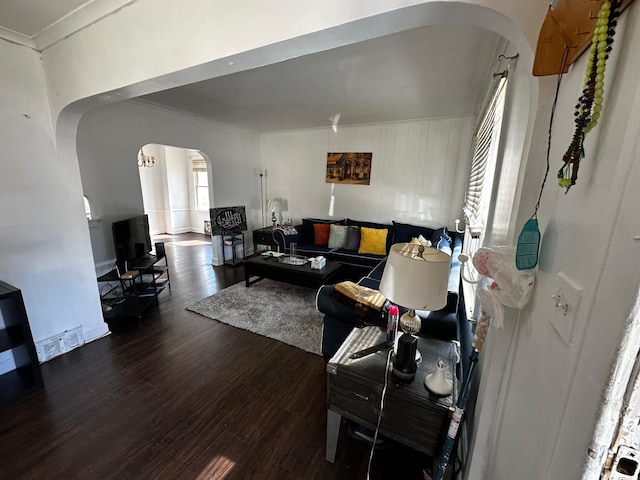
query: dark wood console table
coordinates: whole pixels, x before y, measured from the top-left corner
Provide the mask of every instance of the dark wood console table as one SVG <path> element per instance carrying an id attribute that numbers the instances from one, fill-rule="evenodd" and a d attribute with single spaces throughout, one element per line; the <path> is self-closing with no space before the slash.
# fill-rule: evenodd
<path id="1" fill-rule="evenodd" d="M 418 349 L 422 356 L 415 379 L 407 385 L 397 384 L 391 372 L 387 372 L 388 382 L 379 434 L 434 457 L 439 454 L 454 409 L 459 387 L 454 375 L 457 356 L 454 343 L 419 336 Z M 354 328 L 354 329 L 327 365 L 328 395 L 326 453 L 327 461 L 334 463 L 342 416 L 372 430 L 376 428 L 385 375 L 388 348 L 358 359 L 350 359 L 351 354 L 385 341 L 386 333 L 378 327 Z M 445 362 L 448 378 L 454 382 L 454 391 L 447 397 L 437 397 L 429 393 L 423 384 L 425 376 L 432 372 L 440 358 Z"/>

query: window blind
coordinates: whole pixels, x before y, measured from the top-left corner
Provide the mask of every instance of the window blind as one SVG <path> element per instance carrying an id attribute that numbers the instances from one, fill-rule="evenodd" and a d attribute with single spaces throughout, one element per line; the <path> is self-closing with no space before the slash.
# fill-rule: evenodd
<path id="1" fill-rule="evenodd" d="M 207 172 L 207 168 L 206 161 L 203 159 L 192 159 L 192 168 L 194 172 Z"/>
<path id="2" fill-rule="evenodd" d="M 487 181 L 488 172 L 493 171 L 495 164 L 495 159 L 506 90 L 507 78 L 503 77 L 496 83 L 494 92 L 491 96 L 481 121 L 474 136 L 474 146 L 466 195 L 463 210 L 467 227 L 483 224 L 483 208 L 487 202 L 487 194 L 491 189 L 491 182 Z"/>

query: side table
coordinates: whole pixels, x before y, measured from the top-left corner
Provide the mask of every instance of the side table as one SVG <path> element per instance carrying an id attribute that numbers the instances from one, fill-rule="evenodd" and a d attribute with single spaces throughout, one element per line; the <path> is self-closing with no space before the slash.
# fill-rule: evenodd
<path id="1" fill-rule="evenodd" d="M 223 262 L 228 265 L 237 265 L 238 263 L 242 263 L 244 256 L 245 249 L 244 238 L 244 232 L 229 232 L 223 235 Z M 242 247 L 242 257 L 238 257 L 237 252 L 237 248 L 241 245 Z M 225 253 L 228 246 L 231 250 L 231 258 L 227 258 Z"/>
<path id="2" fill-rule="evenodd" d="M 389 369 L 387 387 L 379 434 L 433 457 L 440 453 L 457 397 L 459 386 L 454 374 L 457 359 L 455 343 L 419 336 L 418 349 L 422 356 L 415 378 L 410 384 L 398 384 Z M 375 431 L 379 413 L 381 396 L 385 380 L 385 367 L 389 350 L 385 349 L 358 359 L 349 358 L 353 353 L 383 342 L 387 335 L 379 327 L 354 328 L 327 365 L 328 395 L 326 453 L 327 461 L 334 463 L 342 416 Z M 454 388 L 452 394 L 446 397 L 438 397 L 430 393 L 424 386 L 424 376 L 434 371 L 438 360 L 443 360 L 446 366 L 447 376 L 453 383 Z"/>
<path id="3" fill-rule="evenodd" d="M 254 253 L 258 253 L 258 245 L 262 245 L 270 247 L 271 250 L 276 250 L 277 244 L 273 237 L 273 227 L 271 226 L 261 228 L 259 229 L 253 230 L 253 237 Z"/>

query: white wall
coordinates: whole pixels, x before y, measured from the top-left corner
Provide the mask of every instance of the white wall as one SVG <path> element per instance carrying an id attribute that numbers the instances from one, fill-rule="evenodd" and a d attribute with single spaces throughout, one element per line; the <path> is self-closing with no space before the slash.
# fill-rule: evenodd
<path id="1" fill-rule="evenodd" d="M 555 177 L 559 162 L 573 135 L 573 107 L 581 90 L 587 56 L 582 56 L 563 80 L 553 132 L 552 153 L 552 169 L 539 216 L 544 234 L 536 289 L 533 300 L 518 318 L 502 418 L 495 426 L 497 439 L 486 478 L 533 478 L 530 472 L 537 472 L 535 479 L 579 478 L 613 356 L 638 287 L 640 264 L 640 243 L 634 239 L 640 230 L 637 208 L 639 197 L 638 165 L 640 126 L 636 112 L 640 105 L 640 61 L 629 45 L 640 45 L 640 11 L 635 4 L 623 16 L 615 38 L 614 53 L 606 72 L 606 102 L 599 125 L 588 135 L 585 145 L 586 157 L 582 162 L 578 182 L 566 195 L 558 188 Z M 551 321 L 554 303 L 552 297 L 558 287 L 558 275 L 562 271 L 584 290 L 574 324 L 566 330 L 558 330 Z"/>
<path id="2" fill-rule="evenodd" d="M 188 165 L 189 161 L 188 157 L 187 150 L 182 148 L 165 147 L 165 151 L 169 208 L 168 215 L 166 219 L 166 232 L 172 234 L 184 233 L 190 231 L 190 211 L 188 183 Z"/>
<path id="3" fill-rule="evenodd" d="M 251 132 L 168 112 L 139 103 L 121 102 L 89 111 L 82 119 L 78 128 L 77 148 L 84 191 L 102 209 L 100 227 L 107 250 L 94 253 L 96 264 L 107 266 L 115 257 L 110 227 L 113 220 L 144 213 L 139 172 L 135 159 L 140 146 L 150 143 L 172 145 L 180 148 L 156 148 L 158 164 L 148 171 L 159 170 L 151 174 L 159 175 L 166 163 L 166 178 L 158 180 L 167 184 L 166 198 L 172 195 L 171 201 L 155 199 L 156 206 L 161 203 L 166 215 L 165 228 L 189 229 L 189 207 L 184 148 L 194 148 L 202 151 L 210 161 L 212 185 L 210 203 L 222 206 L 240 204 L 246 206 L 249 231 L 261 225 L 259 168 L 259 136 Z M 214 260 L 219 257 L 217 246 L 213 247 Z"/>
<path id="4" fill-rule="evenodd" d="M 0 142 L 3 157 L 0 161 L 0 246 L 0 279 L 21 289 L 34 338 L 36 342 L 78 326 L 82 327 L 84 338 L 88 340 L 101 336 L 107 332 L 98 300 L 87 222 L 84 211 L 80 178 L 77 162 L 69 162 L 57 157 L 51 128 L 47 92 L 40 56 L 28 48 L 0 41 L 0 56 L 3 60 L 0 78 Z"/>
<path id="5" fill-rule="evenodd" d="M 283 218 L 290 217 L 295 223 L 304 217 L 328 218 L 332 195 L 334 199 L 333 217 L 389 223 L 393 220 L 434 227 L 454 226 L 454 220 L 462 215 L 461 211 L 469 162 L 474 120 L 470 117 L 434 119 L 413 122 L 338 128 L 337 132 L 327 129 L 275 133 L 263 135 L 261 141 L 261 156 L 266 172 L 266 198 L 281 198 L 287 201 L 288 211 L 283 212 Z M 373 152 L 370 186 L 325 183 L 327 152 Z"/>
<path id="6" fill-rule="evenodd" d="M 167 212 L 170 207 L 168 199 L 167 176 L 167 164 L 164 146 L 155 144 L 148 144 L 143 147 L 143 151 L 145 155 L 153 155 L 156 161 L 153 167 L 139 167 L 138 171 L 140 179 L 141 189 L 144 206 L 144 212 L 148 215 L 150 232 L 152 235 L 164 233 L 168 231 L 166 223 Z M 131 159 L 131 161 L 136 161 L 136 159 Z"/>

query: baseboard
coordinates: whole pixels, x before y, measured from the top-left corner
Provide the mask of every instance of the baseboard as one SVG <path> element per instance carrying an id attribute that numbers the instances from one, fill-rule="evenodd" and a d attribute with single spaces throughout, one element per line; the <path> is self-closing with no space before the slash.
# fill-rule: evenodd
<path id="1" fill-rule="evenodd" d="M 116 259 L 114 258 L 112 259 L 111 259 L 96 263 L 94 266 L 96 273 L 96 277 L 98 277 L 106 273 L 107 273 L 113 269 L 115 264 L 116 264 Z"/>
<path id="2" fill-rule="evenodd" d="M 184 227 L 182 228 L 178 228 L 174 229 L 173 228 L 171 232 L 168 232 L 173 235 L 178 234 L 187 233 L 191 233 L 192 231 L 191 227 Z"/>
<path id="3" fill-rule="evenodd" d="M 105 322 L 101 322 L 101 323 L 95 326 L 88 329 L 84 330 L 85 343 L 87 343 L 97 340 L 106 336 L 110 334 L 108 326 Z"/>

